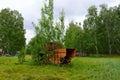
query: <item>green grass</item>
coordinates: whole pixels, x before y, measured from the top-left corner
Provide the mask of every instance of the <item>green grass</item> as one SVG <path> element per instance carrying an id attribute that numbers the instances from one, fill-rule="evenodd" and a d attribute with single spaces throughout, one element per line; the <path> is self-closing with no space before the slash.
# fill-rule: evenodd
<path id="1" fill-rule="evenodd" d="M 17 57 L 0 57 L 0 80 L 120 80 L 120 57 L 110 57 L 106 58 L 92 57 L 79 57 L 73 58 L 71 64 L 69 65 L 60 66 L 54 65 L 42 65 L 36 66 L 38 65 L 33 65 L 31 62 L 30 56 L 28 57 L 27 55 L 26 62 L 22 64 L 17 63 L 19 62 L 18 61 Z"/>

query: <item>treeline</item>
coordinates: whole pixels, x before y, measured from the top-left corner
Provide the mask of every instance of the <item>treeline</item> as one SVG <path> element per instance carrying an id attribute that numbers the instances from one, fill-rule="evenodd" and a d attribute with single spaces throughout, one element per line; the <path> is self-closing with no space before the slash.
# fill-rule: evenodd
<path id="1" fill-rule="evenodd" d="M 108 55 L 120 54 L 120 5 L 118 6 L 108 8 L 107 5 L 103 4 L 101 5 L 100 6 L 100 11 L 94 6 L 89 7 L 88 12 L 85 19 L 83 24 L 83 28 L 81 28 L 81 25 L 77 23 L 73 22 L 72 21 L 69 25 L 69 27 L 66 32 L 65 39 L 65 46 L 67 47 L 71 47 L 76 48 L 78 52 L 81 52 L 91 54 L 110 54 Z"/>

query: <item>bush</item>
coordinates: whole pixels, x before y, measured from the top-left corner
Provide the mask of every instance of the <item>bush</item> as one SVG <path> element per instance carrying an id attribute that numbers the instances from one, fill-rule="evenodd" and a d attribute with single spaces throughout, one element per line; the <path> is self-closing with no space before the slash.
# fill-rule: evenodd
<path id="1" fill-rule="evenodd" d="M 25 51 L 26 53 L 25 48 L 22 48 L 21 51 L 18 51 L 18 59 L 19 63 L 23 63 L 25 60 Z"/>
<path id="2" fill-rule="evenodd" d="M 38 41 L 37 44 L 36 42 L 33 46 L 32 44 L 31 54 L 32 52 L 32 59 L 34 64 L 47 64 L 48 62 L 47 52 L 46 51 L 44 47 L 43 49 Z"/>

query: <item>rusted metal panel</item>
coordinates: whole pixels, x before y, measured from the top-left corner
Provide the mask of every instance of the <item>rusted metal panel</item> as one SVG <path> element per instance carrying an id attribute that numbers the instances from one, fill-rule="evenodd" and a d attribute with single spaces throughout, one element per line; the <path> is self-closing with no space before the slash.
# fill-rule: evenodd
<path id="1" fill-rule="evenodd" d="M 74 49 L 66 48 L 62 48 L 62 46 L 54 43 L 55 42 L 51 42 L 46 44 L 46 48 L 50 54 L 48 54 L 49 60 L 49 62 L 55 64 L 59 64 L 63 63 L 68 64 L 71 60 L 72 57 L 75 57 L 76 53 L 76 50 Z M 61 59 L 65 59 L 64 60 L 62 63 Z"/>
<path id="2" fill-rule="evenodd" d="M 56 54 L 61 58 L 62 58 L 66 56 L 66 48 L 62 48 L 60 49 L 56 49 Z"/>
<path id="3" fill-rule="evenodd" d="M 76 53 L 76 50 L 75 49 L 71 49 L 61 48 L 60 49 L 56 49 L 55 52 L 55 54 L 49 54 L 49 59 L 51 63 L 56 64 L 62 64 L 60 63 L 64 64 L 68 64 L 71 60 L 71 58 L 75 57 Z M 64 59 L 66 61 L 61 62 L 61 59 Z"/>

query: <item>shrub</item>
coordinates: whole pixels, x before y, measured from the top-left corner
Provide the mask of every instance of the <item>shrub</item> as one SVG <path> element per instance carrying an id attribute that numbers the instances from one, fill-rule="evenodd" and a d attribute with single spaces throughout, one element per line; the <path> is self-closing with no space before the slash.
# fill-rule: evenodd
<path id="1" fill-rule="evenodd" d="M 18 51 L 18 59 L 19 63 L 23 63 L 25 60 L 25 55 L 26 53 L 25 48 L 22 48 L 21 51 Z"/>

